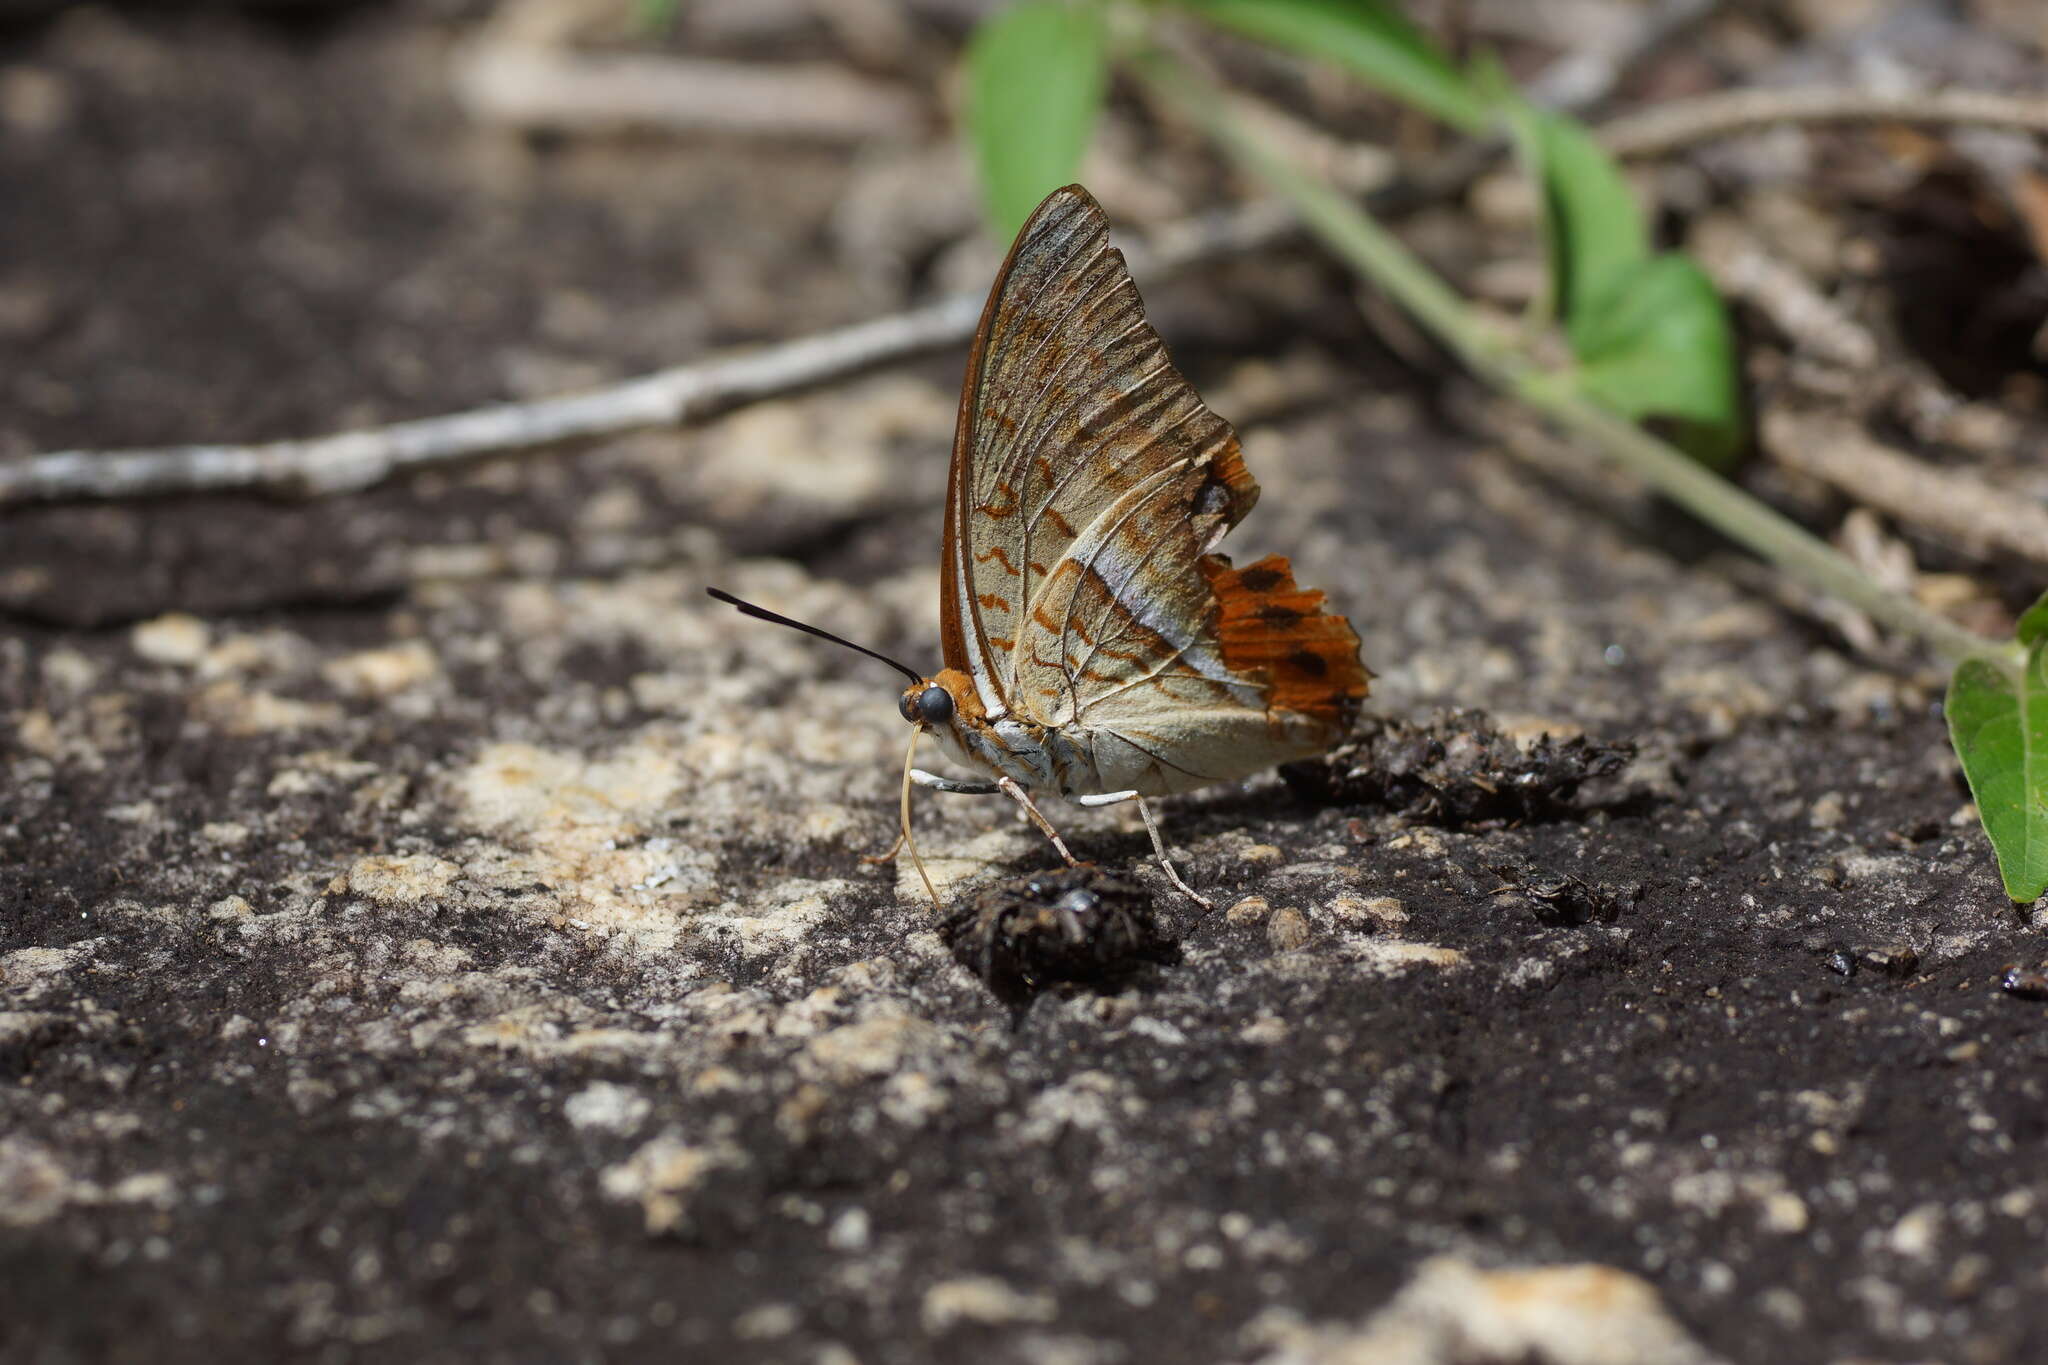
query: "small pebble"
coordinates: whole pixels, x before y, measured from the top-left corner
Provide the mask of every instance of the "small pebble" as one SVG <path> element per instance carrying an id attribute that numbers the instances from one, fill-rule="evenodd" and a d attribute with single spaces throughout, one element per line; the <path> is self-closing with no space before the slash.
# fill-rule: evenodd
<path id="1" fill-rule="evenodd" d="M 1327 908 L 1340 923 L 1383 933 L 1396 933 L 1408 924 L 1410 915 L 1402 901 L 1391 896 L 1366 897 L 1344 892 L 1333 898 Z"/>
<path id="2" fill-rule="evenodd" d="M 1238 900 L 1225 911 L 1226 922 L 1236 926 L 1255 925 L 1264 921 L 1271 908 L 1267 898 L 1257 895 L 1251 895 Z"/>
<path id="3" fill-rule="evenodd" d="M 1268 940 L 1275 952 L 1289 952 L 1303 947 L 1308 941 L 1310 934 L 1308 921 L 1301 911 L 1292 907 L 1283 907 L 1273 912 L 1267 924 Z"/>
<path id="4" fill-rule="evenodd" d="M 1917 952 L 1909 946 L 1897 944 L 1858 948 L 1857 957 L 1861 964 L 1884 975 L 1898 979 L 1910 977 L 1918 971 L 1920 962 Z"/>
<path id="5" fill-rule="evenodd" d="M 1263 1046 L 1275 1045 L 1285 1040 L 1289 1032 L 1289 1027 L 1285 1021 L 1275 1016 L 1263 1016 L 1242 1028 L 1238 1035 L 1239 1041 L 1249 1044 Z"/>
<path id="6" fill-rule="evenodd" d="M 1770 1193 L 1762 1201 L 1762 1225 L 1766 1231 L 1781 1235 L 1800 1235 L 1807 1231 L 1810 1221 L 1810 1215 L 1806 1204 L 1797 1194 L 1782 1190 Z"/>

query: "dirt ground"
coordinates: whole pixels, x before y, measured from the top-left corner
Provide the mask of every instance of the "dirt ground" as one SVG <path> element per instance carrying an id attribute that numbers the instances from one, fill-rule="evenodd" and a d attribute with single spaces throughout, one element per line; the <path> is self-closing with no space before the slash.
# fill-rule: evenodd
<path id="1" fill-rule="evenodd" d="M 914 879 L 859 861 L 891 838 L 902 735 L 890 673 L 704 599 L 713 582 L 934 667 L 937 532 L 960 354 L 890 369 L 703 425 L 437 472 L 314 503 L 225 495 L 0 509 L 0 1358 L 10 1361 L 321 1359 L 1100 1363 L 1215 1361 L 2028 1361 L 2048 1356 L 2048 1005 L 2000 988 L 2046 956 L 2035 924 L 2006 901 L 1942 733 L 1937 675 L 1883 664 L 1764 592 L 1757 569 L 1676 514 L 1601 479 L 1537 473 L 1456 417 L 1443 384 L 1373 336 L 1343 273 L 1296 245 L 1146 287 L 1154 321 L 1213 407 L 1238 423 L 1265 496 L 1231 548 L 1285 551 L 1359 628 L 1380 714 L 1454 738 L 1469 707 L 1507 734 L 1634 745 L 1634 761 L 1530 819 L 1446 825 L 1366 799 L 1320 800 L 1272 775 L 1164 804 L 1186 876 L 1228 907 L 1203 916 L 1158 877 L 1141 827 L 1111 811 L 1066 817 L 1081 853 L 1144 886 L 1178 955 L 1115 991 L 1049 991 L 1019 1017 L 954 960 Z M 22 10 L 0 29 L 0 453 L 312 434 L 618 380 L 727 346 L 800 336 L 988 276 L 966 180 L 937 121 L 892 147 L 797 139 L 529 136 L 464 118 L 446 72 L 485 7 L 422 0 L 360 7 Z M 985 801 L 927 795 L 919 835 L 951 893 L 1052 865 L 1038 836 Z M 794 4 L 698 10 L 693 39 L 740 60 L 834 60 L 838 41 Z M 1151 193 L 1127 164 L 1104 171 L 1111 216 L 1173 217 L 1216 175 L 1197 161 Z M 972 7 L 918 4 L 919 45 L 891 79 L 935 89 Z"/>

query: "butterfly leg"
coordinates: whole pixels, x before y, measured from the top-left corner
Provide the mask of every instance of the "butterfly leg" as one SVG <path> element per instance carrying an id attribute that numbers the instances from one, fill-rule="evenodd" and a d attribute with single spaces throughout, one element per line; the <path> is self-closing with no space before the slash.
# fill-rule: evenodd
<path id="1" fill-rule="evenodd" d="M 1157 856 L 1170 881 L 1184 894 L 1206 911 L 1215 909 L 1215 903 L 1196 891 L 1183 880 L 1168 856 L 1159 827 L 1149 807 L 1141 796 L 1133 796 L 1152 841 Z"/>
<path id="2" fill-rule="evenodd" d="M 1214 902 L 1198 893 L 1181 877 L 1168 856 L 1159 827 L 1149 807 L 1137 791 L 1122 792 L 1076 797 L 1076 803 L 1087 806 L 1103 806 L 1128 801 L 1135 802 L 1151 839 L 1157 857 L 1169 880 L 1175 887 L 1205 910 L 1214 910 Z"/>
<path id="3" fill-rule="evenodd" d="M 911 772 L 912 781 L 920 786 L 953 793 L 982 795 L 995 794 L 1005 789 L 997 782 L 974 782 L 946 778 L 914 767 Z"/>
<path id="4" fill-rule="evenodd" d="M 1000 789 L 995 783 L 969 782 L 946 778 L 914 767 L 910 772 L 911 781 L 917 785 L 954 793 L 983 795 L 999 793 Z M 886 852 L 874 855 L 862 855 L 861 862 L 872 865 L 887 864 L 897 857 L 905 843 L 901 832 Z"/>
<path id="5" fill-rule="evenodd" d="M 898 856 L 905 842 L 901 832 L 887 850 L 879 854 L 871 855 L 861 855 L 860 860 L 863 864 L 872 865 L 882 865 L 890 863 Z"/>
<path id="6" fill-rule="evenodd" d="M 1002 776 L 996 780 L 995 787 L 1019 803 L 1029 818 L 1050 841 L 1069 866 L 1078 866 L 1082 864 L 1071 853 L 1061 837 L 1021 786 L 1008 776 Z"/>

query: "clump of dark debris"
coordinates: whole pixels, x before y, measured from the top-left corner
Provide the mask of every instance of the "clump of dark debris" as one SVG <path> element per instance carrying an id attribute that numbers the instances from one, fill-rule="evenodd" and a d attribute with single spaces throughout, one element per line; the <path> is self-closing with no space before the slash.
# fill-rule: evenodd
<path id="1" fill-rule="evenodd" d="M 1576 927 L 1595 922 L 1612 922 L 1634 907 L 1642 897 L 1643 887 L 1638 883 L 1596 885 L 1572 874 L 1500 868 L 1492 869 L 1505 883 L 1494 892 L 1501 905 L 1525 909 L 1535 920 L 1548 927 Z"/>
<path id="2" fill-rule="evenodd" d="M 2037 1001 L 2048 1000 L 2048 970 L 2041 967 L 2012 966 L 2006 971 L 2000 982 L 2001 989 L 2006 993 L 2021 999 Z"/>
<path id="3" fill-rule="evenodd" d="M 981 891 L 966 906 L 949 914 L 942 931 L 956 959 L 979 977 L 1001 1001 L 1017 1009 L 1028 1005 L 1037 994 L 1059 984 L 1114 990 L 1148 967 L 1179 961 L 1178 945 L 1160 935 L 1149 894 L 1140 886 L 1083 865 L 1009 879 Z"/>
<path id="4" fill-rule="evenodd" d="M 1906 980 L 1919 971 L 1920 961 L 1917 951 L 1905 943 L 1836 946 L 1828 953 L 1827 964 L 1830 970 L 1844 977 L 1852 977 L 1866 971 L 1891 979 Z"/>
<path id="5" fill-rule="evenodd" d="M 1579 736 L 1559 743 L 1546 735 L 1526 749 L 1499 732 L 1482 712 L 1453 710 L 1422 725 L 1388 717 L 1374 720 L 1372 729 L 1322 757 L 1285 764 L 1280 773 L 1296 793 L 1318 803 L 1385 807 L 1414 822 L 1452 828 L 1484 824 L 1512 825 L 1559 818 L 1574 812 L 1573 801 L 1584 782 L 1617 774 L 1636 757 L 1631 743 L 1602 743 Z"/>

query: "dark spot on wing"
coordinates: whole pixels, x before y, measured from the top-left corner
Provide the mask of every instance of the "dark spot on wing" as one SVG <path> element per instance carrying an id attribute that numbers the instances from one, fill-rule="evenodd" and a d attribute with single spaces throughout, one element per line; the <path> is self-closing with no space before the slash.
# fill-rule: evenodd
<path id="1" fill-rule="evenodd" d="M 1304 649 L 1296 651 L 1288 656 L 1287 663 L 1293 669 L 1303 674 L 1320 678 L 1328 672 L 1329 665 L 1321 655 L 1309 650 Z"/>
<path id="2" fill-rule="evenodd" d="M 1255 593 L 1271 592 L 1288 576 L 1283 571 L 1261 565 L 1254 565 L 1242 571 L 1239 576 L 1242 587 Z"/>

